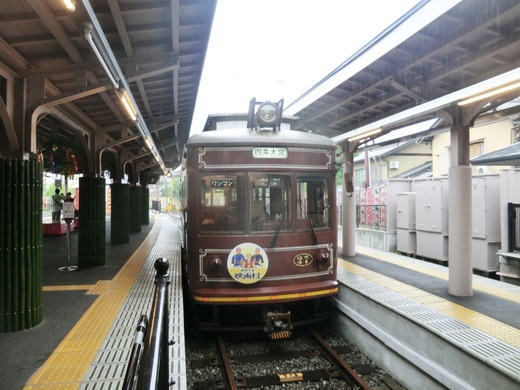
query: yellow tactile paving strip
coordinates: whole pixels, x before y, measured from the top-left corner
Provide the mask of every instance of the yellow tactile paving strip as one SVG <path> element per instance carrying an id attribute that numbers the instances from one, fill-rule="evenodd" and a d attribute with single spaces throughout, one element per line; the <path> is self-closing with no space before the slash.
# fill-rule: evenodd
<path id="1" fill-rule="evenodd" d="M 442 298 L 375 272 L 362 267 L 345 260 L 339 260 L 339 266 L 354 274 L 362 277 L 416 301 L 441 313 L 449 317 L 457 320 L 471 327 L 479 330 L 493 337 L 517 348 L 520 348 L 520 330 L 464 307 L 446 300 Z M 385 252 L 378 252 L 378 259 L 380 254 Z"/>
<path id="2" fill-rule="evenodd" d="M 70 390 L 78 389 L 84 376 L 102 344 L 143 266 L 157 238 L 161 228 L 161 220 L 158 218 L 146 239 L 113 279 L 108 281 L 101 281 L 89 287 L 88 294 L 98 294 L 98 297 L 52 354 L 29 380 L 24 388 L 25 390 L 56 389 Z M 86 289 L 86 286 L 54 286 L 48 288 L 52 290 L 57 289 Z"/>

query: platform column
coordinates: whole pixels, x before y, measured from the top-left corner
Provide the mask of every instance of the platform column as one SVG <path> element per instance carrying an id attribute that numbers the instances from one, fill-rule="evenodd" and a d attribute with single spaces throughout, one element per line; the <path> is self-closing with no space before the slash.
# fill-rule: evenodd
<path id="1" fill-rule="evenodd" d="M 141 191 L 142 203 L 142 210 L 141 223 L 144 225 L 149 225 L 150 222 L 149 217 L 150 208 L 149 203 L 149 188 L 147 187 L 142 187 Z"/>
<path id="2" fill-rule="evenodd" d="M 91 177 L 80 177 L 79 184 L 80 201 L 79 212 L 80 227 L 78 237 L 78 264 L 79 268 L 105 265 L 106 241 L 106 218 L 105 209 L 106 205 L 105 186 L 105 178 Z"/>
<path id="3" fill-rule="evenodd" d="M 43 318 L 42 309 L 43 235 L 42 230 L 42 200 L 43 178 L 43 163 L 30 160 L 0 159 L 0 332 L 9 332 L 27 329 L 40 324 Z"/>
<path id="4" fill-rule="evenodd" d="M 449 288 L 448 293 L 457 296 L 472 296 L 472 248 L 471 244 L 472 236 L 472 194 L 471 190 L 472 178 L 471 166 L 469 168 L 469 127 L 453 126 L 451 130 L 451 167 L 449 171 Z"/>
<path id="5" fill-rule="evenodd" d="M 125 244 L 129 243 L 129 222 L 130 218 L 129 201 L 129 184 L 113 183 L 111 186 L 111 243 L 116 244 Z"/>
<path id="6" fill-rule="evenodd" d="M 141 186 L 129 186 L 129 194 L 130 200 L 129 204 L 130 222 L 129 227 L 131 232 L 141 232 L 141 224 L 142 210 L 141 212 L 142 205 Z"/>
<path id="7" fill-rule="evenodd" d="M 355 238 L 355 222 L 356 204 L 353 179 L 353 158 L 354 154 L 350 148 L 349 144 L 347 141 L 344 145 L 343 162 L 344 183 L 342 193 L 342 242 L 342 254 L 345 256 L 353 256 L 356 254 L 355 247 L 356 243 Z"/>

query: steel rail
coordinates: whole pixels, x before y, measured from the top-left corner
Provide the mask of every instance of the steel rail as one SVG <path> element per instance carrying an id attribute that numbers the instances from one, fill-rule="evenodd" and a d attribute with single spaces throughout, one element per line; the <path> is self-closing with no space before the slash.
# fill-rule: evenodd
<path id="1" fill-rule="evenodd" d="M 338 369 L 342 377 L 355 388 L 366 390 L 370 390 L 371 389 L 363 380 L 327 342 L 313 330 L 309 329 L 307 331 L 318 344 L 322 350 L 322 351 L 329 362 L 335 365 Z"/>
<path id="2" fill-rule="evenodd" d="M 234 374 L 231 367 L 230 360 L 225 344 L 221 336 L 218 334 L 217 339 L 219 358 L 222 368 L 223 368 L 222 373 L 224 377 L 224 383 L 227 390 L 234 390 L 238 389 L 235 379 Z"/>

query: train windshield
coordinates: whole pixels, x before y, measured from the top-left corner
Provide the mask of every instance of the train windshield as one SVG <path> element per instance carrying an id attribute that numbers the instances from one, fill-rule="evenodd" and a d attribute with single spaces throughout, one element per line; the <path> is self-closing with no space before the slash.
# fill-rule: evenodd
<path id="1" fill-rule="evenodd" d="M 251 176 L 250 210 L 251 222 L 251 230 L 257 232 L 286 230 L 290 228 L 289 213 L 289 201 L 290 177 L 286 175 L 262 174 Z"/>
<path id="2" fill-rule="evenodd" d="M 310 230 L 331 227 L 331 208 L 329 204 L 329 194 L 328 177 L 316 175 L 272 174 L 264 173 L 252 173 L 248 174 L 239 173 L 235 174 L 205 175 L 201 177 L 200 186 L 201 201 L 200 216 L 200 232 L 212 234 L 249 231 L 253 233 L 274 232 L 281 232 L 293 230 Z M 291 187 L 297 192 L 293 196 Z M 293 217 L 290 210 L 295 210 Z M 292 179 L 296 183 L 291 186 Z M 294 222 L 291 218 L 296 217 Z"/>
<path id="3" fill-rule="evenodd" d="M 243 221 L 241 217 L 243 208 L 243 177 L 238 175 L 210 175 L 202 177 L 200 190 L 201 196 L 201 232 L 239 231 L 243 230 Z"/>
<path id="4" fill-rule="evenodd" d="M 328 202 L 329 198 L 327 182 L 327 178 L 312 176 L 298 177 L 297 194 L 297 216 L 298 228 L 308 227 L 319 228 L 330 227 L 331 220 L 329 210 L 331 209 Z"/>

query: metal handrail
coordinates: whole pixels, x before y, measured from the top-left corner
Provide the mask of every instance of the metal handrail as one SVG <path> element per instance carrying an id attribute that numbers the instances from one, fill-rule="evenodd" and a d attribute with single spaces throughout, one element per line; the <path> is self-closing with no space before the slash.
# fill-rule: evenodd
<path id="1" fill-rule="evenodd" d="M 169 261 L 165 258 L 158 258 L 154 264 L 156 270 L 155 287 L 153 301 L 149 317 L 149 326 L 138 326 L 134 347 L 140 356 L 135 356 L 132 350 L 132 354 L 123 386 L 131 386 L 122 388 L 125 390 L 134 388 L 133 383 L 136 376 L 136 370 L 137 365 L 137 383 L 135 387 L 138 390 L 145 390 L 166 389 L 175 382 L 169 380 L 168 376 L 169 362 L 169 346 L 173 344 L 169 338 L 169 310 L 168 287 L 170 283 L 170 279 L 168 271 L 169 267 Z M 139 325 L 146 320 L 146 316 L 142 314 Z M 143 344 L 142 353 L 140 350 Z"/>
<path id="2" fill-rule="evenodd" d="M 148 325 L 148 321 L 147 316 L 143 314 L 140 318 L 137 325 L 136 332 L 129 362 L 125 375 L 123 383 L 122 390 L 129 390 L 133 389 L 137 371 L 139 361 L 141 357 L 143 350 L 143 341 L 146 334 L 147 329 Z"/>

